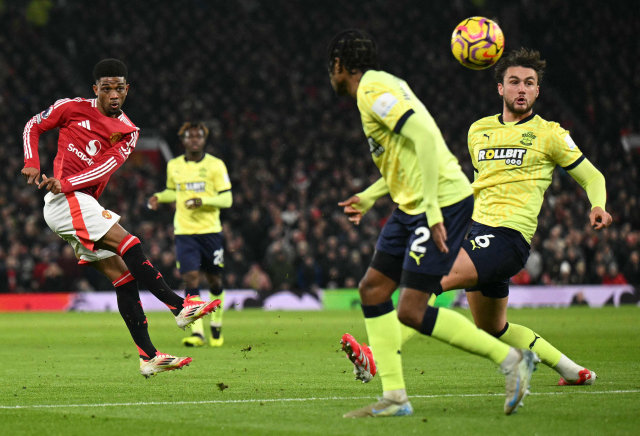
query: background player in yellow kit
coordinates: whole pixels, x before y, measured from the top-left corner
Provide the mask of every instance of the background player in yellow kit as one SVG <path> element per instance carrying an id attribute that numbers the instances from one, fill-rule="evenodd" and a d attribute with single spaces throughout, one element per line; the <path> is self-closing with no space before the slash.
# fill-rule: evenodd
<path id="1" fill-rule="evenodd" d="M 169 161 L 167 167 L 167 189 L 152 196 L 149 200 L 150 209 L 156 210 L 158 203 L 176 202 L 176 211 L 174 221 L 175 244 L 179 270 L 186 285 L 185 293 L 191 295 L 199 295 L 200 271 L 205 273 L 211 294 L 222 301 L 219 309 L 212 315 L 210 324 L 211 334 L 209 341 L 210 346 L 222 346 L 224 339 L 221 332 L 224 298 L 222 275 L 224 264 L 224 243 L 220 218 L 220 209 L 232 207 L 231 185 L 226 167 L 223 161 L 203 151 L 210 130 L 202 123 L 195 124 L 186 122 L 178 132 L 186 153 Z M 183 344 L 187 346 L 203 346 L 205 336 L 202 318 L 192 326 L 192 335 L 183 339 Z"/>
<path id="2" fill-rule="evenodd" d="M 503 113 L 480 119 L 470 127 L 468 144 L 476 174 L 473 186 L 476 200 L 471 231 L 450 272 L 441 282 L 444 291 L 454 289 L 467 288 L 467 297 L 476 325 L 513 347 L 530 349 L 537 353 L 543 363 L 561 374 L 560 385 L 593 384 L 596 377 L 595 373 L 575 363 L 529 328 L 507 322 L 507 307 L 509 288 L 509 279 L 523 268 L 529 255 L 529 243 L 535 231 L 544 193 L 550 184 L 555 166 L 560 165 L 585 189 L 592 206 L 589 217 L 591 225 L 597 230 L 609 226 L 613 220 L 605 210 L 606 190 L 604 177 L 584 156 L 566 131 L 556 123 L 546 121 L 533 113 L 533 106 L 539 93 L 539 86 L 547 62 L 541 60 L 538 52 L 522 49 L 510 53 L 498 62 L 495 73 L 499 93 L 503 99 Z M 362 215 L 386 191 L 370 189 L 358 195 L 361 203 L 367 205 L 366 209 L 349 211 L 351 221 L 358 223 Z M 412 337 L 414 332 L 403 330 L 403 342 Z"/>
<path id="3" fill-rule="evenodd" d="M 516 410 L 525 394 L 537 358 L 533 352 L 516 350 L 475 327 L 467 318 L 453 311 L 428 305 L 431 294 L 441 292 L 440 280 L 451 269 L 461 245 L 470 220 L 473 207 L 472 190 L 456 159 L 449 150 L 433 118 L 404 81 L 378 69 L 376 44 L 367 33 L 356 30 L 347 30 L 336 35 L 329 45 L 327 63 L 332 86 L 339 95 L 348 95 L 356 99 L 372 157 L 382 176 L 371 189 L 387 189 L 398 206 L 381 232 L 373 259 L 359 287 L 367 333 L 382 381 L 384 397 L 376 403 L 348 413 L 346 417 L 393 416 L 409 415 L 413 412 L 405 390 L 400 352 L 402 338 L 399 320 L 422 333 L 467 351 L 488 358 L 501 367 L 506 376 L 506 398 L 504 410 L 508 415 Z M 364 362 L 365 352 L 349 334 L 343 336 L 343 348 L 356 366 Z M 402 290 L 397 314 L 394 309 L 391 298 L 399 283 Z M 346 207 L 360 207 L 351 199 L 341 204 Z"/>

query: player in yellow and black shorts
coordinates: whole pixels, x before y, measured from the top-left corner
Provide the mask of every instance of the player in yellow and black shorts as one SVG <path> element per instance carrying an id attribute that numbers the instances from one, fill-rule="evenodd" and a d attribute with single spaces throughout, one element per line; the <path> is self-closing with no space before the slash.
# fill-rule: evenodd
<path id="1" fill-rule="evenodd" d="M 353 222 L 359 223 L 358 216 L 365 212 L 382 193 L 389 193 L 398 207 L 381 232 L 373 259 L 359 287 L 366 327 L 371 347 L 360 346 L 351 335 L 345 334 L 342 340 L 344 350 L 355 366 L 356 375 L 363 381 L 372 376 L 376 367 L 382 380 L 383 398 L 376 403 L 348 413 L 345 417 L 404 416 L 413 414 L 405 389 L 400 351 L 403 333 L 400 321 L 407 326 L 461 349 L 490 359 L 501 368 L 506 376 L 507 396 L 504 407 L 505 414 L 510 414 L 518 408 L 538 358 L 531 351 L 514 349 L 479 329 L 463 315 L 445 308 L 429 306 L 430 295 L 442 292 L 440 281 L 450 270 L 460 249 L 473 209 L 472 189 L 457 160 L 449 150 L 433 118 L 405 81 L 378 69 L 376 44 L 367 33 L 357 30 L 347 30 L 336 35 L 329 45 L 327 64 L 332 87 L 340 95 L 348 95 L 356 99 L 371 156 L 382 177 L 362 194 L 340 203 Z M 402 289 L 397 313 L 391 301 L 391 296 L 399 284 Z M 370 357 L 372 351 L 375 355 L 375 362 Z"/>
<path id="2" fill-rule="evenodd" d="M 476 173 L 474 185 L 475 205 L 471 230 L 450 272 L 441 282 L 443 291 L 466 288 L 468 301 L 476 325 L 506 343 L 517 348 L 527 348 L 535 352 L 544 364 L 561 374 L 560 385 L 592 385 L 596 378 L 596 373 L 573 362 L 539 335 L 527 327 L 507 322 L 508 280 L 523 268 L 529 255 L 529 244 L 537 226 L 537 219 L 543 200 L 544 193 L 551 183 L 553 170 L 558 164 L 573 177 L 585 190 L 592 206 L 589 218 L 591 225 L 597 230 L 609 226 L 613 220 L 605 210 L 606 190 L 604 177 L 585 157 L 565 130 L 556 123 L 547 121 L 532 112 L 547 62 L 541 60 L 538 52 L 522 49 L 505 56 L 497 64 L 495 73 L 499 93 L 503 100 L 503 113 L 480 119 L 470 127 L 468 145 Z M 371 204 L 387 192 L 368 190 L 359 195 Z M 414 335 L 409 331 L 403 331 L 403 343 Z"/>
<path id="3" fill-rule="evenodd" d="M 209 341 L 210 346 L 220 346 L 225 342 L 221 332 L 224 297 L 222 274 L 224 263 L 224 242 L 220 220 L 220 209 L 229 208 L 232 204 L 231 185 L 226 167 L 222 160 L 204 152 L 204 148 L 209 131 L 203 123 L 195 124 L 187 122 L 181 128 L 178 133 L 185 148 L 185 154 L 168 161 L 166 190 L 155 194 L 149 200 L 150 209 L 156 210 L 159 203 L 176 202 L 176 211 L 174 219 L 174 230 L 178 267 L 186 286 L 186 294 L 199 296 L 200 271 L 205 273 L 211 294 L 222 301 L 220 308 L 212 315 L 210 324 L 211 334 Z M 187 346 L 203 346 L 205 337 L 203 321 L 199 320 L 192 326 L 192 335 L 183 339 L 183 344 Z"/>

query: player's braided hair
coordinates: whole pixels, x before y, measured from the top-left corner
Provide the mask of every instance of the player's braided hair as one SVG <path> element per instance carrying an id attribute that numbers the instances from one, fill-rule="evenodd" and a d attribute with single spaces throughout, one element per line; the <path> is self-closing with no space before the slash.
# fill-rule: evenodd
<path id="1" fill-rule="evenodd" d="M 357 71 L 364 72 L 371 69 L 379 69 L 378 62 L 377 45 L 371 36 L 364 31 L 356 29 L 348 29 L 337 34 L 331 41 L 327 49 L 328 71 L 332 71 L 336 58 L 340 60 L 341 65 L 348 73 L 352 74 Z"/>
<path id="2" fill-rule="evenodd" d="M 518 49 L 510 52 L 505 56 L 500 59 L 496 66 L 495 73 L 495 78 L 498 83 L 504 83 L 504 75 L 509 67 L 521 67 L 534 69 L 538 76 L 538 86 L 541 82 L 545 71 L 546 61 L 540 59 L 540 52 L 525 48 Z"/>
<path id="3" fill-rule="evenodd" d="M 182 139 L 185 135 L 188 130 L 192 128 L 197 128 L 203 131 L 203 132 L 205 139 L 207 138 L 209 134 L 209 130 L 203 122 L 193 123 L 189 122 L 185 122 L 181 127 L 178 132 L 178 136 Z"/>
<path id="4" fill-rule="evenodd" d="M 104 59 L 96 64 L 93 71 L 93 75 L 95 82 L 99 81 L 102 77 L 123 77 L 127 80 L 128 73 L 126 65 L 122 61 L 115 59 Z"/>

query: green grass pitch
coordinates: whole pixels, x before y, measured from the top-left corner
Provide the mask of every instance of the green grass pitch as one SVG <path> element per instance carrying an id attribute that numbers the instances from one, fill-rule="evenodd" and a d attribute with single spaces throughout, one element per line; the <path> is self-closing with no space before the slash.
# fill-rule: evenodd
<path id="1" fill-rule="evenodd" d="M 351 364 L 339 350 L 339 338 L 348 331 L 360 340 L 367 339 L 360 311 L 293 312 L 233 311 L 225 312 L 225 345 L 221 348 L 184 349 L 179 343 L 183 335 L 169 313 L 149 313 L 150 332 L 156 346 L 163 352 L 194 357 L 193 365 L 183 370 L 160 374 L 147 380 L 139 374 L 137 354 L 119 313 L 88 313 L 0 314 L 0 352 L 3 368 L 0 372 L 0 435 L 138 435 L 147 434 L 178 435 L 408 435 L 412 434 L 499 435 L 640 435 L 640 309 L 636 307 L 593 309 L 579 307 L 564 309 L 511 310 L 510 320 L 533 328 L 571 358 L 597 372 L 599 380 L 591 387 L 557 387 L 557 373 L 541 365 L 531 381 L 532 394 L 517 415 L 503 416 L 503 377 L 489 361 L 458 351 L 429 338 L 415 336 L 403 349 L 405 376 L 415 415 L 411 417 L 353 420 L 343 419 L 342 414 L 371 402 L 382 392 L 379 378 L 366 385 L 353 381 Z"/>

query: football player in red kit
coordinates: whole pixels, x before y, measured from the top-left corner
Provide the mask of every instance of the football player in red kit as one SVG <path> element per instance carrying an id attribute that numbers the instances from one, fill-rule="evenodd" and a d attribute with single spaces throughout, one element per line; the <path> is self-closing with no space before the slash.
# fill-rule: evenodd
<path id="1" fill-rule="evenodd" d="M 38 189 L 45 188 L 50 192 L 45 195 L 44 217 L 50 229 L 72 245 L 81 264 L 88 264 L 104 274 L 112 281 L 116 290 L 119 310 L 139 351 L 141 373 L 146 377 L 161 372 L 181 368 L 192 362 L 191 358 L 174 356 L 158 352 L 149 338 L 146 318 L 140 302 L 138 283 L 149 290 L 172 311 L 179 327 L 184 328 L 203 316 L 215 310 L 221 301 L 205 302 L 188 296 L 184 299 L 174 293 L 144 254 L 140 241 L 118 224 L 120 216 L 114 212 L 103 208 L 98 201 L 110 177 L 125 161 L 135 147 L 140 131 L 121 110 L 129 89 L 126 65 L 117 59 L 106 59 L 96 65 L 93 72 L 95 99 L 61 99 L 26 123 L 23 136 L 25 165 L 21 173 L 28 184 L 38 184 Z M 60 127 L 53 177 L 40 176 L 38 149 L 39 136 L 42 132 Z"/>

